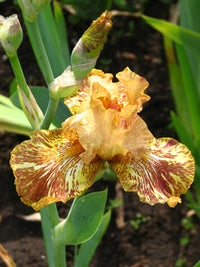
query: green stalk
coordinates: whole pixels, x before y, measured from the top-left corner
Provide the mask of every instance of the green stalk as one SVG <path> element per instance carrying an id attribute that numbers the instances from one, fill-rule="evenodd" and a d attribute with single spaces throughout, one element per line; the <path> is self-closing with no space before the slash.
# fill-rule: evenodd
<path id="1" fill-rule="evenodd" d="M 49 267 L 65 267 L 66 265 L 66 259 L 65 246 L 59 246 L 55 245 L 51 237 L 52 229 L 60 222 L 59 219 L 57 208 L 55 203 L 53 203 L 40 210 L 41 217 L 41 221 L 43 234 L 45 245 L 47 256 Z M 58 106 L 59 100 L 54 100 L 50 98 L 45 117 L 41 126 L 41 129 L 48 129 L 51 123 Z"/>
<path id="2" fill-rule="evenodd" d="M 48 261 L 49 267 L 63 267 L 67 266 L 66 261 L 66 259 L 65 246 L 59 246 L 55 245 L 51 237 L 52 229 L 60 222 L 59 219 L 57 208 L 55 203 L 53 203 L 40 210 L 41 217 L 41 221 L 43 234 L 45 245 Z M 55 100 L 51 98 L 50 97 L 49 102 L 44 119 L 41 126 L 41 129 L 48 129 L 52 121 L 58 106 L 59 100 Z"/>
<path id="3" fill-rule="evenodd" d="M 54 203 L 53 203 L 42 209 L 40 211 L 43 234 L 47 256 L 48 262 L 49 267 L 65 267 L 66 265 L 65 246 L 58 246 L 54 244 L 51 238 L 51 233 L 53 228 L 60 222 L 57 210 L 56 204 Z"/>
<path id="4" fill-rule="evenodd" d="M 30 23 L 25 20 L 27 29 L 28 31 L 31 42 L 36 58 L 44 77 L 47 84 L 49 85 L 54 80 L 54 76 L 50 65 L 48 57 L 45 50 L 41 36 L 37 22 L 37 19 L 35 22 L 31 23 Z"/>
<path id="5" fill-rule="evenodd" d="M 51 233 L 53 228 L 60 222 L 55 202 L 40 210 L 41 218 L 41 222 L 44 240 L 47 256 L 48 263 L 49 267 L 66 267 L 66 259 L 65 246 L 58 246 L 54 244 L 51 238 Z M 33 49 L 37 60 L 44 77 L 48 86 L 54 80 L 54 76 L 47 55 L 40 33 L 39 28 L 37 22 L 29 23 L 25 20 L 29 34 Z M 50 98 L 49 102 L 44 119 L 41 126 L 41 129 L 48 129 L 52 121 L 58 106 L 59 100 L 54 100 Z"/>
<path id="6" fill-rule="evenodd" d="M 47 255 L 49 267 L 65 267 L 66 265 L 65 246 L 59 246 L 59 247 L 54 244 L 51 238 L 51 232 L 54 227 L 59 223 L 59 218 L 57 210 L 56 205 L 54 202 L 53 204 L 49 205 L 45 208 L 41 209 L 40 213 L 41 215 L 42 227 L 44 239 Z M 22 69 L 19 61 L 17 55 L 9 59 L 11 63 L 11 64 L 18 83 L 26 95 L 28 98 L 29 96 L 29 92 L 28 88 Z M 59 100 L 54 100 L 50 98 L 49 104 L 41 127 L 43 129 L 48 129 L 56 111 L 58 104 Z M 51 72 L 46 76 L 51 78 Z"/>
<path id="7" fill-rule="evenodd" d="M 55 245 L 51 237 L 52 229 L 60 222 L 59 219 L 57 208 L 55 203 L 53 203 L 40 210 L 41 217 L 41 221 L 43 234 L 45 245 L 47 256 L 49 267 L 65 267 L 66 265 L 66 259 L 65 246 L 59 246 Z M 41 126 L 41 129 L 48 129 L 51 123 L 58 106 L 59 100 L 54 100 L 50 97 L 48 106 L 46 112 L 45 117 Z"/>
<path id="8" fill-rule="evenodd" d="M 18 84 L 28 98 L 29 98 L 29 91 L 28 86 L 25 79 L 21 66 L 21 65 L 18 58 L 17 53 L 16 54 L 14 57 L 9 57 L 9 60 L 10 62 L 14 73 Z"/>
<path id="9" fill-rule="evenodd" d="M 18 57 L 16 52 L 16 55 L 12 57 L 9 57 L 10 62 L 18 84 L 19 88 L 23 91 L 29 101 L 31 98 L 30 92 L 27 84 L 22 70 Z M 37 130 L 39 125 L 39 118 L 36 120 L 32 118 L 29 112 L 28 113 L 25 104 L 24 106 L 23 98 L 20 102 L 23 110 L 31 125 L 33 130 Z M 19 99 L 21 94 L 19 92 Z"/>
<path id="10" fill-rule="evenodd" d="M 55 100 L 51 98 L 49 98 L 49 101 L 47 109 L 45 115 L 44 119 L 41 126 L 41 129 L 48 129 L 52 121 L 58 106 L 59 100 Z"/>

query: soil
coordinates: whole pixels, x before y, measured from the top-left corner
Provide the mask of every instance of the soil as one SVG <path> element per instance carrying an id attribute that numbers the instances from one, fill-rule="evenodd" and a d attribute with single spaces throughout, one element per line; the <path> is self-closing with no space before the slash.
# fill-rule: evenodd
<path id="1" fill-rule="evenodd" d="M 136 193 L 127 193 L 119 190 L 123 198 L 124 217 L 125 223 L 124 227 L 119 227 L 117 220 L 119 213 L 119 209 L 113 209 L 111 222 L 91 262 L 90 267 L 154 267 L 193 266 L 199 259 L 200 238 L 199 240 L 200 224 L 198 217 L 187 207 L 186 200 L 182 197 L 183 202 L 172 209 L 165 205 L 158 204 L 153 206 L 140 202 Z M 170 112 L 174 107 L 170 87 L 167 67 L 161 35 L 148 26 L 140 20 L 127 17 L 113 17 L 114 26 L 96 67 L 102 68 L 106 72 L 110 72 L 114 74 L 128 66 L 137 73 L 146 78 L 150 84 L 148 92 L 152 99 L 145 106 L 141 114 L 147 123 L 152 133 L 157 137 L 176 137 L 175 133 L 169 126 L 171 121 Z M 22 141 L 25 137 L 2 131 L 0 135 L 0 186 L 1 190 L 0 207 L 0 242 L 12 257 L 18 267 L 47 267 L 47 263 L 41 228 L 39 221 L 28 221 L 21 219 L 23 215 L 33 214 L 33 210 L 21 203 L 14 186 L 14 178 L 9 163 L 10 152 L 14 146 Z M 31 50 L 26 33 L 23 42 L 19 50 L 19 55 L 28 83 L 32 85 L 39 85 L 44 83 Z M 13 78 L 13 74 L 9 62 L 0 47 L 0 93 L 7 95 L 9 86 Z M 148 15 L 168 19 L 168 6 L 162 3 L 163 1 L 156 0 L 147 2 L 143 11 Z M 72 48 L 75 41 L 87 27 L 88 22 L 77 25 L 68 25 L 68 34 L 71 38 L 70 44 Z M 7 1 L 0 4 L 1 13 L 6 17 L 14 13 L 20 14 L 19 8 Z M 101 181 L 94 187 L 100 189 L 108 186 L 110 200 L 116 197 L 116 183 Z M 58 203 L 59 212 L 61 217 L 66 217 L 71 202 L 64 204 Z M 66 250 L 69 266 L 73 266 L 73 247 L 67 245 Z M 129 221 L 138 219 L 138 213 L 145 219 L 136 230 Z M 189 229 L 182 223 L 185 218 L 192 220 L 193 224 Z M 0 267 L 6 267 L 5 263 L 0 259 Z M 131 33 L 129 26 L 131 22 L 134 28 Z M 181 242 L 184 238 L 188 238 L 188 242 Z M 67 22 L 69 13 L 65 12 Z M 110 64 L 105 64 L 106 60 Z"/>

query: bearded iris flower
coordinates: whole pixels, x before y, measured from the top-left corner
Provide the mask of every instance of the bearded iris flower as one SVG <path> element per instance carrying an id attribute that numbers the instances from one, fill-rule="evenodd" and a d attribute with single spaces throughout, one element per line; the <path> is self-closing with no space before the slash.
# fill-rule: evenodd
<path id="1" fill-rule="evenodd" d="M 112 82 L 113 74 L 106 74 L 99 70 L 94 69 L 83 82 L 79 91 L 72 97 L 64 99 L 73 115 L 64 122 L 61 129 L 49 130 L 40 130 L 32 133 L 29 140 L 23 142 L 14 148 L 11 154 L 11 164 L 15 177 L 15 182 L 18 193 L 24 203 L 38 210 L 53 202 L 60 201 L 65 202 L 70 199 L 80 196 L 85 190 L 93 185 L 95 178 L 105 165 L 109 165 L 116 173 L 125 191 L 137 192 L 141 201 L 151 204 L 166 203 L 172 207 L 181 202 L 180 195 L 187 191 L 194 179 L 194 160 L 189 150 L 186 146 L 171 138 L 162 138 L 156 139 L 149 130 L 146 124 L 138 114 L 142 109 L 143 103 L 151 99 L 144 91 L 148 86 L 148 82 L 127 68 L 116 75 L 118 82 Z"/>

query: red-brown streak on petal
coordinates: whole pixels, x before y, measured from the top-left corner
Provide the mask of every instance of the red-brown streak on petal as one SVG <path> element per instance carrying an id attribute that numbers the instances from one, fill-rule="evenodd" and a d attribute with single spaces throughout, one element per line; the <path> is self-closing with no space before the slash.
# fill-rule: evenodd
<path id="1" fill-rule="evenodd" d="M 71 140 L 71 136 L 70 132 L 64 134 L 62 129 L 48 131 L 49 130 L 43 130 L 32 133 L 30 140 L 22 142 L 21 144 L 15 147 L 11 154 L 11 158 L 10 163 L 15 176 L 15 182 L 18 194 L 20 195 L 23 202 L 36 210 L 38 210 L 53 202 L 60 201 L 65 202 L 70 199 L 80 195 L 94 183 L 95 176 L 101 165 L 101 159 L 96 158 L 87 166 L 78 155 L 84 151 L 78 140 Z"/>
<path id="2" fill-rule="evenodd" d="M 168 138 L 161 138 L 156 140 L 156 143 L 143 154 L 139 160 L 131 159 L 126 165 L 123 158 L 120 163 L 120 157 L 116 160 L 111 161 L 110 165 L 116 172 L 120 180 L 125 191 L 136 191 L 139 196 L 141 201 L 146 202 L 152 205 L 159 203 L 163 203 L 167 202 L 169 206 L 173 207 L 180 201 L 180 194 L 184 194 L 188 190 L 194 179 L 194 160 L 188 148 L 174 139 Z"/>

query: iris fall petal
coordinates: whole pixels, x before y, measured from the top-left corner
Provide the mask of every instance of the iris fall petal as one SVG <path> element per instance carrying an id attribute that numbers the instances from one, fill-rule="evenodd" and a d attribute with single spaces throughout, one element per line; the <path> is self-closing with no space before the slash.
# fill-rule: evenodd
<path id="1" fill-rule="evenodd" d="M 70 199 L 80 195 L 94 183 L 95 176 L 100 168 L 101 164 L 101 160 L 96 159 L 91 162 L 90 165 L 86 165 L 79 156 L 83 149 L 74 133 L 63 133 L 62 129 L 52 130 L 52 131 L 43 130 L 32 133 L 30 140 L 26 141 L 15 147 L 11 154 L 11 158 L 10 162 L 15 176 L 15 182 L 18 193 L 21 197 L 22 201 L 36 210 L 38 210 L 53 202 L 60 201 L 65 202 Z"/>
<path id="2" fill-rule="evenodd" d="M 185 193 L 189 189 L 194 177 L 194 160 L 190 152 L 187 147 L 175 140 L 170 138 L 161 138 L 156 140 L 154 144 L 148 149 L 144 153 L 138 161 L 134 158 L 128 159 L 118 157 L 118 158 L 109 162 L 111 167 L 115 170 L 122 185 L 125 191 L 135 191 L 139 196 L 141 201 L 148 203 L 152 205 L 159 203 L 163 203 L 167 202 L 170 207 L 174 207 L 179 202 L 181 202 L 180 195 Z"/>

